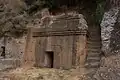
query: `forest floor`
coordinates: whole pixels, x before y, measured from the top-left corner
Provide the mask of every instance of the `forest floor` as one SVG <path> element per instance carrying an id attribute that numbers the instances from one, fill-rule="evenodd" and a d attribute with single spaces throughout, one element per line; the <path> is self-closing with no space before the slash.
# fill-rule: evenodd
<path id="1" fill-rule="evenodd" d="M 31 68 L 27 69 L 21 68 L 17 68 L 19 69 L 16 69 L 9 73 L 11 74 L 9 74 L 10 80 L 90 80 L 88 76 L 87 78 L 84 74 L 80 74 L 80 72 L 73 70 L 66 70 L 56 69 L 42 68 Z"/>

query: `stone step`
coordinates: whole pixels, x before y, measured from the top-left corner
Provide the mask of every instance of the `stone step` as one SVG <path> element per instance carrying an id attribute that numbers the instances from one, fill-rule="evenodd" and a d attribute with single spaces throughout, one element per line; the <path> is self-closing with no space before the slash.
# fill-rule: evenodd
<path id="1" fill-rule="evenodd" d="M 101 42 L 100 38 L 91 38 L 87 39 L 88 41 L 86 42 L 90 43 L 88 42 L 97 43 L 101 43 Z"/>
<path id="2" fill-rule="evenodd" d="M 2 70 L 15 68 L 13 65 L 4 65 L 0 64 L 0 72 Z"/>
<path id="3" fill-rule="evenodd" d="M 98 29 L 94 28 L 89 29 L 91 28 L 89 28 L 88 31 L 91 32 L 100 32 L 100 28 L 96 28 Z"/>
<path id="4" fill-rule="evenodd" d="M 94 35 L 92 36 L 96 35 L 101 36 L 101 33 L 98 31 L 92 31 L 87 33 L 89 34 L 87 35 Z"/>
<path id="5" fill-rule="evenodd" d="M 94 35 L 92 36 L 96 35 L 101 36 L 101 33 L 98 31 L 92 31 L 87 33 L 89 34 L 87 35 L 92 35 L 90 36 Z"/>
<path id="6" fill-rule="evenodd" d="M 94 44 L 92 45 L 97 44 L 101 45 L 101 42 L 99 41 L 87 41 L 88 44 Z"/>
<path id="7" fill-rule="evenodd" d="M 100 32 L 100 28 L 88 28 L 88 31 L 96 31 Z"/>
<path id="8" fill-rule="evenodd" d="M 91 29 L 95 29 L 100 28 L 100 26 L 92 25 L 88 27 Z"/>
<path id="9" fill-rule="evenodd" d="M 102 48 L 100 46 L 96 46 L 88 45 L 87 48 L 90 49 L 96 49 L 100 50 Z M 89 53 L 91 50 L 87 50 Z M 94 51 L 92 51 L 92 52 L 93 52 Z M 98 51 L 97 50 L 97 52 L 98 52 Z"/>
<path id="10" fill-rule="evenodd" d="M 95 49 L 101 49 L 101 46 L 99 45 L 94 45 L 88 44 L 90 45 L 87 45 L 88 50 L 89 48 L 92 49 L 90 48 Z"/>
<path id="11" fill-rule="evenodd" d="M 102 48 L 99 46 L 98 47 L 96 46 L 88 45 L 87 48 L 88 48 L 87 50 L 88 52 L 92 51 L 91 52 L 95 52 L 95 50 L 94 51 L 89 50 L 92 49 L 93 50 L 94 49 L 99 50 L 99 51 L 96 51 L 99 52 L 100 50 Z"/>
<path id="12" fill-rule="evenodd" d="M 101 39 L 99 38 L 91 38 L 87 39 L 88 44 L 90 42 L 94 42 L 92 43 L 96 42 L 94 43 L 100 43 L 101 45 Z"/>
<path id="13" fill-rule="evenodd" d="M 90 48 L 86 50 L 88 51 L 86 52 L 94 52 L 97 53 L 102 51 L 100 49 L 96 49 Z"/>
<path id="14" fill-rule="evenodd" d="M 100 27 L 98 26 L 91 26 L 93 27 L 89 27 L 88 32 L 87 45 L 87 54 L 86 65 L 85 65 L 87 69 L 88 67 L 88 70 L 91 69 L 95 68 L 96 69 L 100 66 L 101 54 L 101 34 Z"/>
<path id="15" fill-rule="evenodd" d="M 87 57 L 87 62 L 91 63 L 98 62 L 102 59 L 101 58 L 96 56 L 97 57 Z"/>
<path id="16" fill-rule="evenodd" d="M 99 53 L 101 51 L 97 50 L 99 51 L 90 51 L 90 50 L 86 52 L 91 53 Z"/>
<path id="17" fill-rule="evenodd" d="M 10 80 L 9 75 L 9 74 L 3 72 L 1 73 L 0 74 L 0 80 Z"/>
<path id="18" fill-rule="evenodd" d="M 87 41 L 88 46 L 89 45 L 95 45 L 95 46 L 99 45 L 97 46 L 101 45 L 101 42 L 97 41 L 99 42 L 95 41 L 94 42 L 92 41 Z"/>
<path id="19" fill-rule="evenodd" d="M 91 36 L 97 36 L 101 37 L 101 33 L 97 32 L 88 32 L 88 35 Z"/>
<path id="20" fill-rule="evenodd" d="M 92 44 L 94 45 L 90 44 L 87 44 L 86 48 L 87 46 L 87 50 L 92 49 L 101 49 L 101 45 L 97 44 Z"/>
<path id="21" fill-rule="evenodd" d="M 98 33 L 90 33 L 89 36 L 97 36 L 101 37 L 102 36 Z"/>
<path id="22" fill-rule="evenodd" d="M 89 33 L 88 36 L 96 36 L 101 37 L 100 33 Z"/>
<path id="23" fill-rule="evenodd" d="M 93 39 L 91 38 L 96 39 L 101 39 L 101 36 L 99 35 L 88 35 L 88 38 Z"/>
<path id="24" fill-rule="evenodd" d="M 89 38 L 92 39 L 100 39 L 100 37 L 101 36 L 97 35 L 92 36 L 94 35 L 89 35 Z"/>
<path id="25" fill-rule="evenodd" d="M 99 38 L 88 38 L 87 40 L 91 42 L 97 42 L 101 43 L 101 39 Z"/>
<path id="26" fill-rule="evenodd" d="M 19 67 L 21 63 L 19 59 L 14 59 L 11 58 L 7 59 L 0 59 L 0 70 L 3 70 L 8 68 L 12 68 Z"/>
<path id="27" fill-rule="evenodd" d="M 89 48 L 92 49 L 90 48 L 95 49 L 98 48 L 96 49 L 101 49 L 101 44 L 94 43 L 92 44 L 93 43 L 88 43 L 87 46 L 89 50 Z"/>
<path id="28" fill-rule="evenodd" d="M 88 36 L 96 36 L 101 37 L 100 33 L 89 33 Z"/>
<path id="29" fill-rule="evenodd" d="M 85 66 L 87 68 L 98 68 L 100 66 L 100 62 L 95 62 L 93 63 L 86 63 Z"/>
<path id="30" fill-rule="evenodd" d="M 99 30 L 89 30 L 88 33 L 91 34 L 97 33 L 99 36 L 101 33 L 101 31 Z"/>
<path id="31" fill-rule="evenodd" d="M 92 77 L 93 77 L 93 76 L 97 70 L 99 68 L 87 68 L 86 70 L 89 72 L 85 75 L 88 75 Z M 92 80 L 94 80 L 93 78 Z M 95 80 L 96 80 L 96 79 L 95 78 Z"/>
<path id="32" fill-rule="evenodd" d="M 7 64 L 17 63 L 18 62 L 19 64 L 20 60 L 20 59 L 8 58 L 4 59 L 0 59 L 0 63 Z"/>
<path id="33" fill-rule="evenodd" d="M 98 30 L 89 30 L 88 33 L 91 34 L 96 34 L 97 33 L 99 35 L 102 33 Z"/>
<path id="34" fill-rule="evenodd" d="M 93 52 L 89 53 L 88 52 L 87 57 L 100 57 L 101 55 L 101 53 L 91 53 Z"/>
<path id="35" fill-rule="evenodd" d="M 89 32 L 88 30 L 88 35 L 96 35 L 101 36 L 101 32 L 97 31 L 91 31 Z"/>

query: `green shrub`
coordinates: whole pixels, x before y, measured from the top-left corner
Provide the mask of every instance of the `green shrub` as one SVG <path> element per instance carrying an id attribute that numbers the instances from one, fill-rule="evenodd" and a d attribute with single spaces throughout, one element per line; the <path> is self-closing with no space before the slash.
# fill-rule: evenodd
<path id="1" fill-rule="evenodd" d="M 95 14 L 95 20 L 96 24 L 100 24 L 104 13 L 105 0 L 98 0 L 96 1 L 97 5 L 97 6 Z"/>

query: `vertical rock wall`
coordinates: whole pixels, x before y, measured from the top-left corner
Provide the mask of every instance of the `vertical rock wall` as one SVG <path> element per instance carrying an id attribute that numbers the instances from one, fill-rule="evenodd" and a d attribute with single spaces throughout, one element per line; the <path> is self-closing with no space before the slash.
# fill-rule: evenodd
<path id="1" fill-rule="evenodd" d="M 7 39 L 5 47 L 6 47 L 6 52 L 7 56 L 6 54 L 7 58 L 14 58 L 21 59 L 23 55 L 24 51 L 25 43 L 25 36 L 21 38 L 16 39 L 14 38 L 13 38 L 9 40 L 10 39 Z"/>
<path id="2" fill-rule="evenodd" d="M 23 36 L 23 37 L 15 39 L 16 38 L 6 38 L 5 44 L 4 45 L 4 41 L 3 37 L 0 41 L 0 49 L 2 47 L 1 46 L 5 46 L 5 58 L 2 58 L 4 57 L 0 56 L 0 71 L 1 70 L 8 68 L 15 68 L 20 66 L 23 58 L 24 48 L 25 50 L 24 46 L 25 48 L 25 36 Z M 1 49 L 0 50 L 0 55 L 1 55 L 2 51 L 2 49 Z"/>
<path id="3" fill-rule="evenodd" d="M 118 36 L 113 36 L 113 32 L 114 34 L 113 30 L 114 31 L 116 27 L 115 23 L 116 24 L 119 11 L 119 8 L 115 7 L 116 8 L 113 8 L 108 11 L 104 13 L 103 19 L 101 23 L 101 31 L 102 45 L 102 50 L 106 55 L 110 53 L 111 49 L 112 48 L 116 46 L 110 46 L 112 41 L 111 39 L 116 37 Z"/>
<path id="4" fill-rule="evenodd" d="M 119 70 L 120 66 L 120 11 L 119 7 L 115 7 L 108 10 L 108 11 L 104 13 L 104 15 L 101 25 L 101 29 L 102 45 L 102 49 L 105 54 L 105 58 L 104 56 L 101 62 L 101 65 L 99 69 L 94 76 L 96 79 L 97 80 L 120 80 L 120 68 Z"/>

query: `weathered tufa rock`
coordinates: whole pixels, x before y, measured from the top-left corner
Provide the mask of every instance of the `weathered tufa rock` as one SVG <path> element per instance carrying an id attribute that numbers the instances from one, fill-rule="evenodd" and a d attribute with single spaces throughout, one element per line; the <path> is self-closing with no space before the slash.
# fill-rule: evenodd
<path id="1" fill-rule="evenodd" d="M 120 37 L 120 8 L 115 7 L 110 9 L 108 10 L 110 11 L 105 12 L 101 25 L 101 29 L 102 45 L 102 49 L 106 56 L 105 58 L 104 56 L 101 62 L 101 66 L 97 72 L 94 76 L 95 79 L 96 77 L 96 80 L 120 80 L 120 57 L 119 59 L 120 55 L 120 39 L 119 41 Z"/>
<path id="2" fill-rule="evenodd" d="M 104 58 L 102 62 L 103 62 L 103 63 L 100 68 L 96 73 L 96 75 L 94 75 L 94 79 L 95 78 L 98 80 L 120 80 L 120 68 L 119 70 L 120 66 L 120 57 L 119 59 L 120 55 L 114 55 L 116 56 L 107 57 L 109 58 Z"/>
<path id="3" fill-rule="evenodd" d="M 65 13 L 54 16 L 55 15 L 50 15 L 49 11 L 46 7 L 45 9 L 41 10 L 41 18 L 40 19 L 36 19 L 36 24 L 33 26 L 38 27 L 44 28 L 47 27 L 51 27 L 57 23 L 58 23 L 58 22 L 59 20 L 59 23 L 65 23 L 66 21 L 66 25 L 63 25 L 64 27 L 71 26 L 72 23 L 73 24 L 75 20 L 73 20 L 71 23 L 70 20 L 75 19 L 78 19 L 78 24 L 76 25 L 80 27 L 77 28 L 85 30 L 86 29 L 88 29 L 87 23 L 83 15 L 75 12 L 76 11 L 72 11 L 65 14 Z M 56 27 L 60 25 L 58 24 L 57 25 Z M 75 25 L 76 26 L 72 26 L 73 27 L 77 26 Z"/>
<path id="4" fill-rule="evenodd" d="M 115 22 L 116 24 L 117 20 L 119 9 L 117 8 L 113 8 L 111 9 L 107 12 L 105 12 L 101 25 L 101 31 L 102 45 L 102 49 L 105 54 L 109 54 L 110 50 L 111 52 L 110 44 L 111 40 L 110 39 L 112 35 L 112 31 L 113 31 L 115 27 Z"/>
<path id="5" fill-rule="evenodd" d="M 15 39 L 16 38 L 5 38 L 5 41 L 3 37 L 0 41 L 0 49 L 1 47 L 1 46 L 5 46 L 5 60 L 1 55 L 0 60 L 0 64 L 1 62 L 0 66 L 0 70 L 2 70 L 8 68 L 15 68 L 20 66 L 21 64 L 22 58 L 23 60 L 23 55 L 25 47 L 25 36 L 23 36 L 23 37 Z M 2 51 L 1 49 L 0 52 L 0 56 L 2 52 Z"/>

